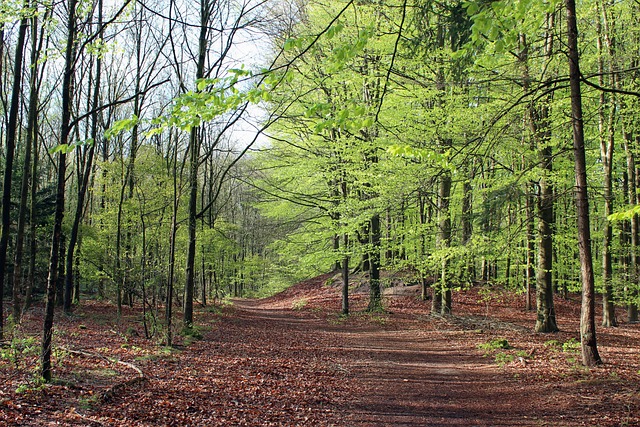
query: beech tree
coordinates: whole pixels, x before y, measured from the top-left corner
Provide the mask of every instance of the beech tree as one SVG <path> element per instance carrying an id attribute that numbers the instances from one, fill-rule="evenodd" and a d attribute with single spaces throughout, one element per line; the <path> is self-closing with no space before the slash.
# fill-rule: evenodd
<path id="1" fill-rule="evenodd" d="M 13 174 L 15 151 L 17 137 L 18 119 L 22 81 L 23 77 L 23 56 L 29 20 L 26 11 L 29 5 L 28 2 L 24 5 L 25 11 L 22 11 L 22 16 L 19 26 L 18 37 L 15 48 L 13 78 L 8 120 L 6 126 L 6 131 L 5 142 L 6 142 L 2 200 L 2 226 L 0 234 L 0 294 L 4 294 L 10 222 L 11 196 L 11 189 L 13 181 Z M 0 295 L 0 341 L 3 337 L 3 299 Z"/>
<path id="2" fill-rule="evenodd" d="M 583 365 L 590 367 L 602 363 L 597 349 L 595 325 L 595 291 L 593 265 L 591 250 L 589 204 L 588 197 L 585 146 L 581 90 L 580 61 L 578 47 L 578 33 L 575 0 L 566 0 L 566 7 L 568 30 L 568 56 L 569 62 L 571 94 L 571 105 L 575 171 L 576 179 L 575 194 L 577 213 L 580 258 L 582 281 L 582 304 L 580 328 Z"/>
<path id="3" fill-rule="evenodd" d="M 554 299 L 579 292 L 583 299 L 581 330 L 584 365 L 600 364 L 595 337 L 595 293 L 603 293 L 603 326 L 637 320 L 640 284 L 637 143 L 637 34 L 633 31 L 640 9 L 636 3 L 593 0 L 577 6 L 571 1 L 485 1 L 291 2 L 182 2 L 178 0 L 139 3 L 66 0 L 65 4 L 25 3 L 6 5 L 0 23 L 0 74 L 3 180 L 0 256 L 0 310 L 11 292 L 15 322 L 35 297 L 46 291 L 46 317 L 43 327 L 42 376 L 51 379 L 50 353 L 55 302 L 70 314 L 82 291 L 113 299 L 119 316 L 125 304 L 142 307 L 147 337 L 164 330 L 169 346 L 176 332 L 191 333 L 198 299 L 203 306 L 223 295 L 262 295 L 313 274 L 341 271 L 342 314 L 351 312 L 349 287 L 357 280 L 368 283 L 370 311 L 384 309 L 383 291 L 398 270 L 420 286 L 426 310 L 438 315 L 455 314 L 455 291 L 478 285 L 489 299 L 497 289 L 523 292 L 527 310 L 537 303 L 530 322 L 536 332 L 555 332 L 564 324 L 555 312 Z M 50 241 L 48 255 L 39 249 L 44 238 Z M 63 17 L 65 25 L 50 25 L 53 16 Z M 66 278 L 62 299 L 58 280 Z M 7 331 L 0 315 L 0 335 Z"/>

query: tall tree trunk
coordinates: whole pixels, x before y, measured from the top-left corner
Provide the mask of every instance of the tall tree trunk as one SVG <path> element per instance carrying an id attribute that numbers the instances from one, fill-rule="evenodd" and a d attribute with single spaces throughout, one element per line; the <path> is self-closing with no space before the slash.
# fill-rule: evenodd
<path id="1" fill-rule="evenodd" d="M 343 236 L 343 245 L 344 255 L 342 261 L 342 315 L 349 315 L 349 257 L 347 253 L 348 243 L 348 234 L 345 232 Z"/>
<path id="2" fill-rule="evenodd" d="M 576 177 L 575 197 L 577 212 L 578 237 L 582 282 L 582 300 L 580 330 L 581 336 L 582 361 L 585 366 L 591 367 L 602 363 L 597 348 L 595 322 L 595 294 L 594 277 L 591 248 L 590 226 L 584 133 L 580 79 L 578 40 L 578 33 L 575 0 L 566 0 L 565 4 L 567 17 L 569 73 L 570 83 L 575 173 Z"/>
<path id="3" fill-rule="evenodd" d="M 5 140 L 6 145 L 5 156 L 5 168 L 3 178 L 2 209 L 0 239 L 0 340 L 3 340 L 4 319 L 3 296 L 5 289 L 5 277 L 7 274 L 7 259 L 10 225 L 11 192 L 14 157 L 17 135 L 18 120 L 21 92 L 23 69 L 23 55 L 27 29 L 28 25 L 28 19 L 25 13 L 21 19 L 19 29 L 14 59 L 14 78 L 13 82 Z M 28 0 L 24 5 L 28 8 Z"/>
<path id="4" fill-rule="evenodd" d="M 349 234 L 345 231 L 343 235 L 343 248 L 342 271 L 342 315 L 349 315 L 349 256 L 348 252 L 349 242 Z M 340 185 L 340 192 L 344 203 L 348 196 L 348 187 L 344 171 L 343 170 Z"/>
<path id="5" fill-rule="evenodd" d="M 45 32 L 45 26 L 43 25 L 40 31 L 40 37 L 37 36 L 38 22 L 38 14 L 36 13 L 32 17 L 31 32 L 32 44 L 30 90 L 27 136 L 27 142 L 31 141 L 33 148 L 30 176 L 31 181 L 29 207 L 29 264 L 25 289 L 25 296 L 22 311 L 26 311 L 30 307 L 32 298 L 32 293 L 35 282 L 35 278 L 37 247 L 37 242 L 36 205 L 37 201 L 39 154 L 39 144 L 38 117 L 40 84 L 42 77 L 38 75 L 41 72 L 38 66 Z M 48 9 L 45 13 L 44 20 L 46 20 L 50 12 Z"/>
<path id="6" fill-rule="evenodd" d="M 369 257 L 370 269 L 370 297 L 368 309 L 370 311 L 378 311 L 382 309 L 382 304 L 380 280 L 380 240 L 381 236 L 380 215 L 377 213 L 372 216 L 370 223 L 371 227 L 370 231 L 371 245 L 371 249 Z"/>
<path id="7" fill-rule="evenodd" d="M 602 326 L 607 327 L 617 326 L 613 296 L 612 273 L 612 253 L 611 249 L 613 238 L 613 227 L 608 218 L 613 212 L 614 197 L 612 184 L 613 178 L 614 127 L 616 104 L 615 94 L 610 94 L 607 101 L 604 91 L 601 91 L 599 101 L 599 133 L 603 174 L 604 212 L 604 219 L 605 223 L 603 233 L 602 259 L 603 271 L 603 292 L 602 297 L 603 313 Z M 609 60 L 609 70 L 612 74 L 613 86 L 617 87 L 615 75 L 614 58 L 615 53 L 611 39 L 609 38 L 610 30 L 608 22 L 606 5 L 598 2 L 597 8 L 602 16 L 602 21 L 599 16 L 596 21 L 596 27 L 598 34 L 598 60 L 599 84 L 605 87 L 604 76 L 605 72 L 604 61 L 604 41 L 606 43 Z M 605 111 L 608 107 L 609 111 L 608 118 L 605 118 Z"/>
<path id="8" fill-rule="evenodd" d="M 35 104 L 30 105 L 30 120 L 33 120 L 32 127 L 30 123 L 30 132 L 32 132 L 33 142 L 33 156 L 31 172 L 31 180 L 30 197 L 29 242 L 30 249 L 29 254 L 29 264 L 23 309 L 24 313 L 31 305 L 33 288 L 35 284 L 36 259 L 37 253 L 37 234 L 36 211 L 38 182 L 37 178 L 38 172 L 39 139 L 38 137 L 37 98 Z"/>
<path id="9" fill-rule="evenodd" d="M 543 174 L 539 181 L 538 212 L 538 233 L 540 241 L 538 249 L 538 268 L 536 278 L 536 332 L 554 332 L 558 331 L 555 314 L 553 280 L 553 246 L 554 224 L 554 192 L 551 177 L 553 170 L 553 150 L 550 144 L 551 134 L 549 122 L 549 105 L 550 99 L 546 99 L 537 107 L 532 105 L 529 109 L 529 122 L 534 140 L 534 144 L 539 153 L 540 164 Z M 555 15 L 550 13 L 547 17 L 545 44 L 545 58 L 550 59 L 553 54 Z"/>
<path id="10" fill-rule="evenodd" d="M 190 187 L 188 221 L 188 232 L 189 234 L 187 256 L 183 322 L 185 328 L 191 328 L 193 323 L 193 305 L 195 281 L 196 230 L 197 226 L 196 220 L 197 210 L 198 177 L 200 148 L 201 144 L 201 133 L 198 128 L 191 129 L 189 161 L 190 163 L 189 185 Z M 205 63 L 207 56 L 208 48 L 207 44 L 208 24 L 211 12 L 211 3 L 207 0 L 200 0 L 200 26 L 198 59 L 196 73 L 196 80 L 203 78 L 205 70 Z"/>
<path id="11" fill-rule="evenodd" d="M 88 153 L 83 172 L 79 177 L 76 209 L 70 234 L 66 259 L 64 302 L 63 309 L 65 313 L 70 314 L 72 307 L 72 302 L 74 286 L 74 270 L 73 266 L 75 259 L 75 250 L 78 239 L 79 229 L 83 217 L 85 202 L 85 198 L 90 181 L 90 176 L 93 169 L 93 161 L 97 137 L 98 115 L 97 108 L 99 103 L 100 93 L 102 60 L 99 54 L 96 60 L 96 74 L 95 76 L 92 106 L 93 111 L 91 119 L 91 134 L 92 142 L 89 148 Z M 102 29 L 102 0 L 98 0 L 98 28 Z"/>
<path id="12" fill-rule="evenodd" d="M 536 237 L 535 232 L 535 182 L 530 182 L 526 184 L 526 248 L 525 293 L 525 306 L 527 311 L 533 310 L 532 297 L 532 290 L 535 289 L 535 241 Z M 519 34 L 520 51 L 518 59 L 521 65 L 523 78 L 523 89 L 526 91 L 530 90 L 529 47 L 527 39 L 525 34 Z M 532 121 L 536 117 L 533 113 L 533 106 L 530 106 L 528 111 L 525 112 L 524 118 L 525 128 L 527 125 L 531 128 L 533 135 L 529 145 L 532 150 L 536 150 L 536 141 L 535 132 L 536 128 Z M 523 169 L 530 167 L 526 162 L 526 158 L 523 154 Z M 526 145 L 525 140 L 522 145 Z"/>
<path id="13" fill-rule="evenodd" d="M 56 290 L 56 306 L 63 306 L 64 291 L 64 287 L 66 260 L 65 256 L 66 252 L 65 247 L 65 242 L 66 236 L 63 231 L 61 237 L 59 247 L 60 255 L 59 253 L 58 272 Z"/>
<path id="14" fill-rule="evenodd" d="M 427 222 L 427 213 L 425 207 L 425 200 L 426 196 L 420 191 L 418 191 L 418 196 L 420 227 L 420 253 L 419 255 L 423 261 L 427 258 L 427 251 L 425 226 Z M 428 284 L 427 277 L 424 265 L 420 267 L 421 283 L 421 299 L 425 302 L 428 298 Z M 439 313 L 439 306 L 438 311 Z"/>
<path id="15" fill-rule="evenodd" d="M 631 286 L 627 286 L 625 290 L 627 302 L 627 317 L 630 322 L 634 322 L 638 320 L 638 310 L 635 301 L 637 294 L 637 289 L 640 278 L 640 227 L 638 214 L 634 214 L 630 220 L 629 230 L 630 236 L 630 246 L 629 273 Z M 635 136 L 625 128 L 623 134 L 627 165 L 628 185 L 628 202 L 632 207 L 638 203 L 636 172 L 636 164 L 634 152 L 635 146 Z"/>
<path id="16" fill-rule="evenodd" d="M 174 286 L 175 266 L 175 252 L 177 229 L 177 219 L 179 204 L 178 181 L 177 175 L 178 163 L 178 158 L 177 154 L 178 148 L 178 138 L 176 135 L 173 157 L 172 180 L 173 178 L 173 201 L 171 227 L 169 255 L 169 268 L 167 285 L 165 310 L 166 332 L 166 345 L 170 347 L 172 344 L 172 311 Z M 168 137 L 171 139 L 171 135 Z"/>
<path id="17" fill-rule="evenodd" d="M 29 182 L 35 180 L 35 175 L 33 175 L 32 156 L 37 139 L 36 130 L 38 95 L 37 81 L 38 68 L 37 29 L 37 13 L 31 18 L 32 32 L 32 37 L 30 65 L 29 90 L 28 121 L 26 133 L 25 150 L 22 179 L 21 183 L 19 212 L 15 246 L 13 280 L 13 315 L 15 323 L 20 321 L 23 306 L 22 295 L 27 293 L 23 282 L 22 265 L 24 253 L 25 230 L 28 210 Z M 2 324 L 0 319 L 0 340 Z M 28 284 L 32 279 L 27 279 Z"/>
<path id="18" fill-rule="evenodd" d="M 41 352 L 41 375 L 46 382 L 50 382 L 52 377 L 51 366 L 52 338 L 56 289 L 58 278 L 58 258 L 62 233 L 62 224 L 64 215 L 66 167 L 66 153 L 63 149 L 58 154 L 56 201 L 47 286 L 47 292 Z M 74 47 L 76 28 L 76 10 L 77 0 L 68 0 L 67 35 L 64 72 L 62 83 L 62 109 L 60 133 L 60 144 L 64 146 L 68 144 L 70 129 L 72 89 L 75 58 L 75 51 Z"/>
<path id="19" fill-rule="evenodd" d="M 525 301 L 525 306 L 527 311 L 533 310 L 532 293 L 535 288 L 535 238 L 535 227 L 534 223 L 535 217 L 535 208 L 534 185 L 530 183 L 527 185 L 526 208 L 527 222 L 526 231 L 526 249 L 527 247 L 526 258 L 525 287 L 526 292 Z"/>
<path id="20" fill-rule="evenodd" d="M 469 246 L 473 232 L 473 191 L 472 182 L 474 178 L 474 165 L 473 164 L 465 166 L 469 169 L 468 170 L 466 178 L 463 184 L 462 213 L 461 215 L 462 227 L 462 236 L 461 243 L 465 246 Z M 472 283 L 475 278 L 474 275 L 473 257 L 468 252 L 465 256 L 465 267 L 461 274 L 461 281 L 464 282 Z"/>
<path id="21" fill-rule="evenodd" d="M 439 225 L 438 236 L 438 247 L 439 251 L 444 252 L 449 248 L 451 237 L 451 222 L 449 209 L 451 188 L 452 182 L 450 173 L 447 171 L 443 171 L 440 177 L 438 204 Z M 441 307 L 441 314 L 451 314 L 452 310 L 452 296 L 451 291 L 449 270 L 448 254 L 445 253 L 442 259 L 439 286 L 442 300 Z"/>
<path id="22" fill-rule="evenodd" d="M 537 311 L 537 319 L 535 327 L 535 332 L 558 332 L 553 297 L 553 283 L 552 279 L 553 257 L 553 210 L 554 204 L 553 197 L 553 189 L 547 174 L 540 179 L 540 194 L 538 202 L 539 219 L 538 230 L 540 240 L 539 247 L 538 265 L 536 291 Z M 549 174 L 552 168 L 552 151 L 550 147 L 543 147 L 541 151 L 543 169 Z"/>

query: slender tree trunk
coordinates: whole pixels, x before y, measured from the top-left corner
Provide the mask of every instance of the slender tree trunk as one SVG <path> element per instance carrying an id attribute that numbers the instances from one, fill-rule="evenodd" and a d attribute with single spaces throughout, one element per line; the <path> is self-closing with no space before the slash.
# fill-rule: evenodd
<path id="1" fill-rule="evenodd" d="M 599 110 L 599 132 L 602 164 L 603 168 L 604 218 L 605 223 L 604 227 L 602 252 L 603 278 L 603 315 L 602 326 L 607 327 L 617 326 L 617 321 L 615 315 L 615 307 L 613 301 L 612 268 L 612 257 L 613 227 L 608 218 L 613 212 L 614 195 L 613 190 L 614 120 L 615 122 L 616 98 L 615 94 L 610 94 L 607 101 L 604 91 L 600 91 Z M 606 5 L 598 2 L 597 7 L 603 19 L 596 19 L 598 55 L 599 85 L 605 86 L 604 77 L 605 73 L 604 60 L 604 42 L 606 41 L 610 72 L 614 73 L 614 50 L 612 42 L 609 37 L 610 31 L 608 22 Z M 608 119 L 604 117 L 606 108 L 610 109 Z M 615 75 L 613 74 L 613 86 L 617 87 Z"/>
<path id="2" fill-rule="evenodd" d="M 350 311 L 349 304 L 349 257 L 348 253 L 349 241 L 349 234 L 345 231 L 343 235 L 343 256 L 341 268 L 342 268 L 342 315 L 348 315 Z M 348 187 L 344 170 L 340 181 L 340 195 L 345 203 L 348 196 Z"/>
<path id="3" fill-rule="evenodd" d="M 627 302 L 627 317 L 630 322 L 634 322 L 638 320 L 638 310 L 635 301 L 638 284 L 640 280 L 640 235 L 639 218 L 636 213 L 629 221 L 630 246 L 629 273 L 631 286 L 627 286 L 625 290 Z M 624 139 L 624 146 L 626 154 L 628 182 L 628 201 L 631 206 L 637 205 L 638 201 L 636 179 L 636 164 L 634 152 L 635 146 L 635 136 L 625 129 L 623 133 Z"/>
<path id="4" fill-rule="evenodd" d="M 198 174 L 198 170 L 200 139 L 198 129 L 191 130 L 190 147 L 190 166 L 189 183 L 190 187 L 189 208 L 189 217 L 188 232 L 189 234 L 187 256 L 185 293 L 184 300 L 183 322 L 185 328 L 191 328 L 193 323 L 193 305 L 195 282 L 195 266 L 196 236 L 197 220 L 196 222 L 197 206 Z"/>
<path id="5" fill-rule="evenodd" d="M 527 186 L 528 192 L 526 199 L 527 227 L 526 226 L 527 233 L 526 244 L 527 248 L 526 259 L 526 270 L 525 287 L 526 291 L 525 302 L 526 310 L 529 311 L 533 310 L 532 293 L 535 288 L 535 242 L 535 229 L 534 225 L 535 215 L 535 209 L 534 186 L 530 182 Z"/>
<path id="6" fill-rule="evenodd" d="M 536 332 L 554 332 L 558 331 L 556 320 L 554 303 L 553 272 L 554 203 L 554 191 L 551 179 L 551 175 L 553 171 L 553 150 L 550 144 L 551 134 L 549 123 L 549 99 L 542 101 L 542 105 L 529 107 L 529 124 L 531 128 L 534 144 L 539 153 L 540 164 L 543 174 L 539 181 L 538 212 L 538 233 L 540 241 L 538 249 L 538 268 L 536 278 Z M 550 13 L 547 17 L 545 45 L 545 57 L 550 60 L 553 54 L 555 15 Z"/>
<path id="7" fill-rule="evenodd" d="M 54 219 L 54 225 L 52 238 L 47 286 L 47 293 L 43 331 L 41 362 L 41 375 L 46 382 L 50 382 L 52 377 L 51 366 L 52 340 L 56 287 L 58 280 L 58 257 L 60 250 L 60 244 L 62 236 L 62 225 L 64 213 L 66 168 L 66 154 L 63 150 L 58 153 L 57 185 L 56 196 L 56 205 Z M 76 0 L 68 0 L 67 37 L 65 56 L 65 65 L 62 84 L 62 107 L 60 141 L 61 146 L 67 145 L 70 132 L 72 89 L 73 80 L 75 51 L 74 47 L 76 24 Z"/>
<path id="8" fill-rule="evenodd" d="M 195 281 L 196 228 L 198 181 L 199 159 L 201 140 L 201 135 L 198 127 L 191 130 L 189 159 L 190 163 L 189 185 L 190 187 L 188 222 L 189 222 L 188 229 L 189 235 L 187 255 L 186 276 L 183 319 L 184 327 L 191 328 L 193 323 L 193 304 Z M 205 65 L 208 49 L 207 43 L 208 26 L 211 10 L 211 5 L 209 0 L 201 0 L 200 5 L 200 16 L 201 20 L 200 27 L 198 59 L 196 74 L 196 80 L 200 79 L 204 77 Z"/>
<path id="9" fill-rule="evenodd" d="M 170 347 L 172 344 L 172 311 L 174 286 L 173 285 L 175 273 L 175 252 L 177 229 L 177 220 L 179 201 L 177 172 L 178 166 L 178 159 L 177 155 L 178 147 L 178 139 L 176 135 L 173 157 L 173 169 L 172 173 L 173 183 L 173 202 L 171 228 L 169 262 L 169 268 L 167 286 L 165 311 L 166 329 L 166 345 Z"/>
<path id="10" fill-rule="evenodd" d="M 427 258 L 426 232 L 424 228 L 427 222 L 427 216 L 425 206 L 425 197 L 419 190 L 418 197 L 419 208 L 420 226 L 420 256 L 423 260 Z M 425 302 L 428 298 L 428 283 L 424 266 L 420 268 L 421 282 L 421 299 Z"/>
<path id="11" fill-rule="evenodd" d="M 13 316 L 15 322 L 20 322 L 23 306 L 22 295 L 30 292 L 26 290 L 23 282 L 22 265 L 24 254 L 25 229 L 28 209 L 29 183 L 36 180 L 33 173 L 32 158 L 35 144 L 37 140 L 36 129 L 38 97 L 37 79 L 38 69 L 37 28 L 37 13 L 31 18 L 32 32 L 32 37 L 30 65 L 28 119 L 26 135 L 22 182 L 21 183 L 19 213 L 15 247 L 13 279 Z M 32 278 L 27 278 L 27 286 L 30 286 Z M 2 325 L 0 319 L 0 330 Z"/>
<path id="12" fill-rule="evenodd" d="M 533 310 L 532 297 L 532 290 L 535 289 L 535 241 L 536 237 L 535 232 L 535 182 L 529 182 L 526 186 L 527 190 L 526 199 L 526 249 L 525 292 L 525 306 L 527 311 Z M 518 58 L 521 64 L 523 79 L 523 89 L 527 92 L 530 88 L 529 53 L 529 47 L 526 35 L 520 34 L 519 38 L 521 51 Z M 530 127 L 533 134 L 529 145 L 532 150 L 536 150 L 536 127 L 533 122 L 534 117 L 533 106 L 530 106 L 529 110 L 525 112 L 524 123 Z M 525 156 L 523 156 L 523 168 L 528 168 Z"/>
<path id="13" fill-rule="evenodd" d="M 462 215 L 461 214 L 462 228 L 462 239 L 461 243 L 465 246 L 469 246 L 473 232 L 473 191 L 472 182 L 474 178 L 474 166 L 472 164 L 467 166 L 468 168 L 467 176 L 463 184 Z M 475 278 L 474 274 L 473 257 L 467 252 L 465 259 L 465 267 L 461 275 L 461 281 L 466 281 L 471 284 Z"/>
<path id="14" fill-rule="evenodd" d="M 7 275 L 7 259 L 10 225 L 11 191 L 13 175 L 13 168 L 15 149 L 17 137 L 18 119 L 21 93 L 23 70 L 23 55 L 26 36 L 26 32 L 28 27 L 28 18 L 24 15 L 20 22 L 14 60 L 14 78 L 13 82 L 5 140 L 6 145 L 5 156 L 5 168 L 3 178 L 2 209 L 2 221 L 0 235 L 0 340 L 3 340 L 4 319 L 3 296 L 5 288 L 5 278 Z M 14 301 L 15 306 L 19 301 Z M 28 7 L 27 1 L 24 7 Z"/>
<path id="15" fill-rule="evenodd" d="M 92 115 L 91 134 L 92 142 L 89 148 L 88 155 L 84 167 L 84 173 L 79 176 L 76 210 L 69 239 L 66 261 L 64 303 L 64 313 L 71 314 L 74 283 L 74 273 L 73 264 L 75 260 L 75 250 L 78 239 L 79 229 L 83 217 L 85 202 L 85 198 L 90 181 L 90 176 L 93 169 L 93 161 L 97 137 L 98 114 L 97 109 L 99 103 L 100 93 L 102 60 L 99 54 L 96 60 L 96 74 L 94 84 L 92 107 L 94 111 Z M 98 28 L 102 28 L 102 0 L 98 0 Z"/>
<path id="16" fill-rule="evenodd" d="M 345 254 L 343 257 L 342 262 L 342 315 L 349 315 L 349 257 L 346 252 L 348 247 L 348 234 L 344 232 L 343 239 L 343 246 Z"/>
<path id="17" fill-rule="evenodd" d="M 440 178 L 438 204 L 439 224 L 438 237 L 439 251 L 445 251 L 449 248 L 451 239 L 451 222 L 449 209 L 451 188 L 452 182 L 450 173 L 447 171 L 443 171 Z M 441 314 L 451 314 L 452 310 L 452 296 L 451 291 L 449 270 L 448 254 L 444 254 L 442 260 L 441 267 L 440 282 L 439 286 L 442 300 L 441 307 Z"/>
<path id="18" fill-rule="evenodd" d="M 115 270 L 117 315 L 119 319 L 122 313 L 123 297 L 123 289 L 125 286 L 126 275 L 123 271 L 121 259 L 122 243 L 122 235 L 125 193 L 126 191 L 128 179 L 125 172 L 125 177 L 121 187 L 116 220 L 116 231 L 115 254 Z M 124 158 L 121 158 L 122 162 L 124 162 Z M 127 172 L 129 169 L 127 166 Z"/>
<path id="19" fill-rule="evenodd" d="M 575 0 L 565 0 L 567 17 L 569 72 L 571 95 L 571 105 L 575 170 L 576 179 L 575 196 L 577 211 L 578 237 L 582 282 L 582 302 L 580 330 L 581 334 L 582 359 L 584 366 L 591 367 L 602 363 L 597 348 L 595 322 L 595 293 L 593 265 L 592 261 L 586 165 L 586 161 L 580 80 L 578 41 L 578 33 Z"/>
<path id="20" fill-rule="evenodd" d="M 56 290 L 56 298 L 55 302 L 57 307 L 63 306 L 64 291 L 65 269 L 66 264 L 65 260 L 66 260 L 65 256 L 66 252 L 65 247 L 65 242 L 66 236 L 63 231 L 61 237 L 59 247 L 60 252 L 59 257 L 58 272 Z"/>
<path id="21" fill-rule="evenodd" d="M 558 332 L 553 297 L 553 283 L 552 279 L 553 257 L 553 196 L 553 189 L 548 177 L 546 176 L 540 179 L 540 194 L 538 202 L 539 219 L 538 230 L 540 240 L 539 249 L 536 292 L 537 310 L 536 332 Z M 550 147 L 541 148 L 543 163 L 542 167 L 550 174 L 552 166 L 552 151 Z"/>
<path id="22" fill-rule="evenodd" d="M 25 296 L 22 311 L 26 311 L 31 306 L 32 295 L 36 265 L 37 245 L 36 203 L 37 203 L 39 142 L 38 121 L 39 95 L 39 69 L 38 65 L 40 56 L 39 53 L 41 49 L 44 36 L 44 25 L 41 31 L 40 41 L 38 41 L 37 32 L 38 27 L 37 22 L 38 14 L 36 13 L 32 18 L 31 31 L 32 43 L 30 89 L 27 136 L 27 143 L 32 145 L 32 157 L 30 175 L 31 180 L 29 205 L 30 209 L 29 218 L 29 265 L 25 290 Z M 48 12 L 45 12 L 45 19 L 46 19 Z"/>
<path id="23" fill-rule="evenodd" d="M 370 223 L 371 227 L 370 233 L 371 243 L 371 251 L 369 256 L 370 270 L 370 299 L 368 309 L 370 311 L 377 311 L 382 309 L 382 304 L 380 280 L 380 240 L 381 234 L 380 221 L 380 217 L 377 213 L 372 216 Z"/>

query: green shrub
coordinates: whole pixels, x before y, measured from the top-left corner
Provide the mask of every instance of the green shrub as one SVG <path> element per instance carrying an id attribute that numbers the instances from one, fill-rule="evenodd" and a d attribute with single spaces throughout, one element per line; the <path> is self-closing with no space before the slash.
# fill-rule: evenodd
<path id="1" fill-rule="evenodd" d="M 505 366 L 503 365 L 513 362 L 515 359 L 515 355 L 504 352 L 498 352 L 494 357 L 495 362 L 500 366 Z"/>
<path id="2" fill-rule="evenodd" d="M 577 352 L 580 350 L 580 346 L 581 346 L 580 342 L 574 338 L 571 338 L 561 345 L 564 352 Z"/>
<path id="3" fill-rule="evenodd" d="M 492 350 L 505 349 L 510 349 L 512 348 L 507 339 L 503 338 L 496 338 L 486 343 L 478 345 L 478 348 L 484 350 L 488 350 L 488 351 Z"/>
<path id="4" fill-rule="evenodd" d="M 291 308 L 298 311 L 301 310 L 307 306 L 308 302 L 309 301 L 305 298 L 302 298 L 293 302 Z"/>

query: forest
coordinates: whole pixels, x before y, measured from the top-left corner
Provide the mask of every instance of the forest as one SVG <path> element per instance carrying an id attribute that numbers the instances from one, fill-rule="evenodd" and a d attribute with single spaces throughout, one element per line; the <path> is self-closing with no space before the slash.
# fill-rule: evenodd
<path id="1" fill-rule="evenodd" d="M 635 117 L 640 95 L 640 3 L 629 0 L 198 0 L 4 0 L 0 6 L 0 128 L 2 183 L 0 250 L 0 341 L 5 359 L 37 311 L 35 376 L 48 384 L 55 378 L 58 329 L 95 305 L 108 303 L 104 319 L 115 324 L 134 315 L 145 340 L 169 347 L 200 335 L 200 322 L 233 301 L 270 297 L 306 279 L 330 273 L 337 300 L 330 310 L 345 319 L 363 312 L 386 317 L 394 305 L 384 291 L 399 286 L 415 289 L 411 302 L 437 322 L 456 317 L 459 305 L 473 289 L 483 301 L 499 301 L 508 293 L 528 317 L 529 334 L 547 338 L 576 327 L 580 365 L 590 369 L 611 362 L 599 354 L 597 336 L 637 322 L 640 299 L 640 131 Z M 558 316 L 556 307 L 573 298 L 580 310 L 570 316 Z"/>

